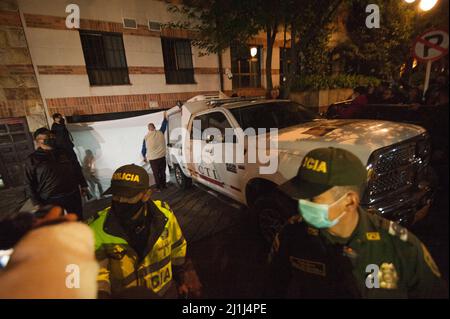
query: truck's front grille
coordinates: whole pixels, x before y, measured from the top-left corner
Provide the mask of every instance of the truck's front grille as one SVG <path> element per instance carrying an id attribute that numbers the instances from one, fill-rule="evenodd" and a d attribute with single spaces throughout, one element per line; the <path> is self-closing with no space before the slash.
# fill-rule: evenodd
<path id="1" fill-rule="evenodd" d="M 371 186 L 370 191 L 372 196 L 377 196 L 389 192 L 395 192 L 400 191 L 410 186 L 414 183 L 414 175 L 412 167 L 404 167 L 402 170 L 392 171 L 377 177 L 371 182 Z"/>
<path id="2" fill-rule="evenodd" d="M 397 169 L 406 165 L 410 165 L 414 161 L 416 153 L 416 142 L 412 142 L 394 148 L 380 155 L 380 156 L 375 167 L 375 172 L 378 174 L 382 174 L 391 172 Z"/>
<path id="3" fill-rule="evenodd" d="M 377 152 L 371 157 L 370 164 L 372 171 L 368 184 L 368 198 L 369 202 L 373 202 L 378 199 L 404 191 L 414 184 L 417 172 L 428 164 L 429 147 L 426 152 L 422 151 L 424 142 L 429 144 L 428 136 L 424 135 L 419 137 Z M 417 146 L 422 144 L 422 148 Z"/>

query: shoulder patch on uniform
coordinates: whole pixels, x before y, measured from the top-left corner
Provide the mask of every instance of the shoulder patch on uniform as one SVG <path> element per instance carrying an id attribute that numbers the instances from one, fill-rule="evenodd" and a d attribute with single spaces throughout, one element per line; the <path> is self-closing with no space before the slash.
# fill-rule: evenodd
<path id="1" fill-rule="evenodd" d="M 401 240 L 405 242 L 408 240 L 408 230 L 397 223 L 392 221 L 390 221 L 389 224 L 388 233 L 393 236 L 399 237 L 400 239 Z"/>
<path id="2" fill-rule="evenodd" d="M 435 275 L 439 278 L 441 278 L 441 274 L 438 267 L 435 262 L 428 250 L 422 242 L 421 244 L 422 248 L 425 262 L 433 273 Z"/>
<path id="3" fill-rule="evenodd" d="M 367 232 L 366 235 L 367 240 L 372 241 L 380 241 L 381 239 L 381 237 L 379 232 Z"/>

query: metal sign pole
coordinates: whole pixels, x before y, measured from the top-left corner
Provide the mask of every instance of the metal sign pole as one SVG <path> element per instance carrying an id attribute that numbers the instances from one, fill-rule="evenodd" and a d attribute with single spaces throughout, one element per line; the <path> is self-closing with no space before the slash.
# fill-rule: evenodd
<path id="1" fill-rule="evenodd" d="M 425 81 L 424 86 L 423 97 L 425 97 L 425 95 L 429 87 L 429 84 L 431 72 L 432 61 L 428 61 L 427 63 L 426 70 Z"/>

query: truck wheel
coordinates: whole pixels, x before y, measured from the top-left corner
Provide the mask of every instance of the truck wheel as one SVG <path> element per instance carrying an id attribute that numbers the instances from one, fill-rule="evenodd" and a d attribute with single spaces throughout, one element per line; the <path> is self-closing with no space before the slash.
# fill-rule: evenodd
<path id="1" fill-rule="evenodd" d="M 294 201 L 282 193 L 276 192 L 278 193 L 266 194 L 256 199 L 253 209 L 256 216 L 260 233 L 269 245 L 272 243 L 276 235 L 286 223 L 289 217 L 295 215 L 298 211 Z"/>
<path id="2" fill-rule="evenodd" d="M 176 182 L 179 188 L 184 189 L 185 189 L 189 188 L 192 184 L 192 179 L 185 176 L 179 165 L 175 165 L 174 169 Z"/>

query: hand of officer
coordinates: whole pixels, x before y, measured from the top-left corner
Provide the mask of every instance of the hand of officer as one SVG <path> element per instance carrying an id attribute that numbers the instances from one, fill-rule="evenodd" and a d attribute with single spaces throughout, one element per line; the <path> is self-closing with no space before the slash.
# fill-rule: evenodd
<path id="1" fill-rule="evenodd" d="M 183 284 L 182 284 L 178 287 L 178 291 L 180 295 L 186 295 L 191 294 L 195 297 L 200 297 L 202 288 L 202 284 L 201 284 L 196 272 L 193 270 L 188 270 L 183 274 L 184 279 Z"/>

